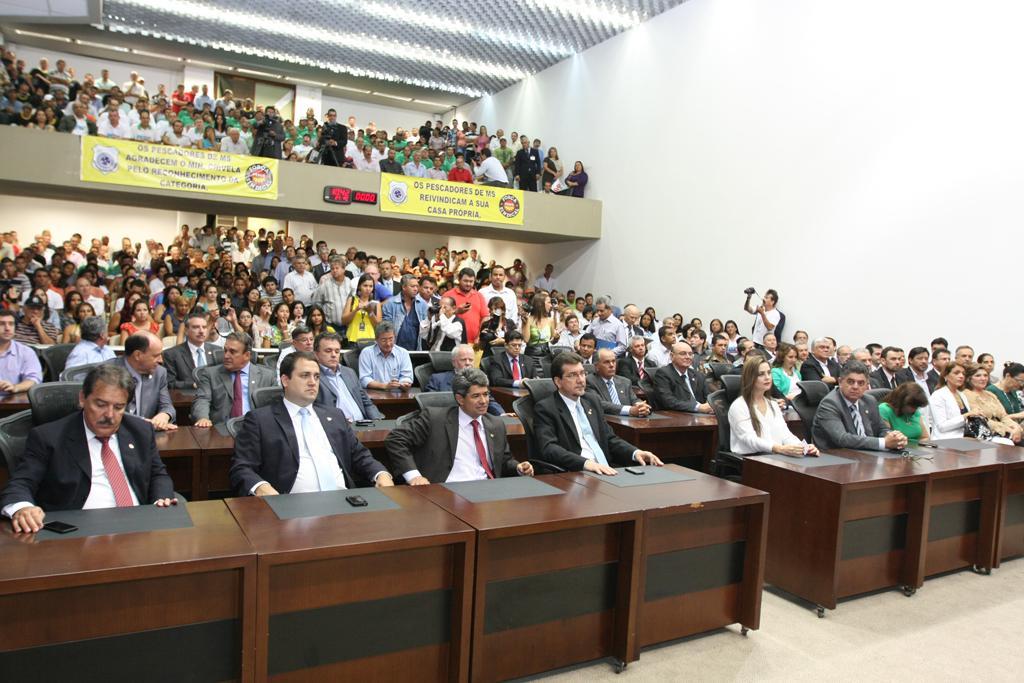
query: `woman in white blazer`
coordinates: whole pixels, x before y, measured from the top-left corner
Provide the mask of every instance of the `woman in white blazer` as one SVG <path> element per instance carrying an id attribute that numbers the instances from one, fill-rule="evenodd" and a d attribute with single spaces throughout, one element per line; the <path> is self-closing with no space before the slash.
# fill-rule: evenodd
<path id="1" fill-rule="evenodd" d="M 800 440 L 789 430 L 781 409 L 770 394 L 773 384 L 771 365 L 761 357 L 754 355 L 744 363 L 741 381 L 741 394 L 730 406 L 728 416 L 730 427 L 730 451 L 740 455 L 772 453 L 794 456 L 818 455 L 817 448 Z"/>
<path id="2" fill-rule="evenodd" d="M 935 441 L 943 439 L 962 438 L 964 434 L 965 418 L 976 415 L 971 409 L 964 391 L 967 369 L 963 362 L 953 361 L 948 364 L 940 379 L 938 388 L 930 395 L 929 405 L 932 427 L 929 440 Z"/>

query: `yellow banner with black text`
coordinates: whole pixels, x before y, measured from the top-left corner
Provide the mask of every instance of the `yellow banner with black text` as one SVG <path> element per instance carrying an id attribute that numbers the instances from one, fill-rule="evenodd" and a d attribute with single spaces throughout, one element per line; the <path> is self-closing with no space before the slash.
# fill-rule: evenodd
<path id="1" fill-rule="evenodd" d="M 523 192 L 507 188 L 381 173 L 380 200 L 381 211 L 425 216 L 437 218 L 488 222 L 522 226 L 524 213 Z"/>
<path id="2" fill-rule="evenodd" d="M 91 136 L 82 136 L 81 181 L 181 191 L 238 196 L 272 200 L 278 197 L 278 160 L 205 150 Z"/>

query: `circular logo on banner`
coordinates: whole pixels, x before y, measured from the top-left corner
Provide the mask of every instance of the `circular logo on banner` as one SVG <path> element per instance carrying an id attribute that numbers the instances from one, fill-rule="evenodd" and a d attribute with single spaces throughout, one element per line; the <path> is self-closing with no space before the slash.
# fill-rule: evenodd
<path id="1" fill-rule="evenodd" d="M 520 203 L 517 197 L 511 194 L 507 194 L 502 197 L 499 204 L 499 210 L 502 215 L 507 218 L 512 218 L 518 215 L 520 208 Z"/>
<path id="2" fill-rule="evenodd" d="M 393 204 L 402 204 L 407 200 L 408 196 L 407 186 L 406 183 L 399 181 L 391 181 L 389 187 L 389 198 Z"/>
<path id="3" fill-rule="evenodd" d="M 117 171 L 119 164 L 119 152 L 116 148 L 104 146 L 95 146 L 93 150 L 93 165 L 96 170 L 103 174 L 113 173 Z"/>
<path id="4" fill-rule="evenodd" d="M 267 166 L 261 163 L 251 164 L 246 170 L 245 175 L 246 184 L 253 190 L 260 192 L 268 190 L 273 185 L 273 173 Z"/>

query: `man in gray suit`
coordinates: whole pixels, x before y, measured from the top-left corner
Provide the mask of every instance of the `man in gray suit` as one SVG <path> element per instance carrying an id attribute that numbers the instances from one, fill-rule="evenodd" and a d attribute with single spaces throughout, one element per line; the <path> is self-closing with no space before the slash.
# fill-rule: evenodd
<path id="1" fill-rule="evenodd" d="M 245 415 L 251 408 L 250 398 L 254 389 L 277 386 L 273 371 L 268 368 L 251 363 L 252 340 L 246 333 L 232 332 L 225 337 L 223 364 L 204 368 L 199 374 L 198 393 L 190 411 L 196 427 L 206 428 L 226 422 L 229 418 Z"/>
<path id="2" fill-rule="evenodd" d="M 125 412 L 143 418 L 150 422 L 156 431 L 166 431 L 178 429 L 174 423 L 176 412 L 169 395 L 167 370 L 159 363 L 163 350 L 161 339 L 149 332 L 137 332 L 126 339 L 124 347 L 124 355 L 107 362 L 127 369 L 134 381 L 134 390 L 130 397 Z"/>
<path id="3" fill-rule="evenodd" d="M 208 322 L 206 313 L 194 312 L 183 323 L 186 327 L 186 341 L 169 349 L 164 352 L 164 366 L 167 370 L 170 387 L 177 389 L 196 389 L 193 371 L 197 366 L 218 365 L 223 362 L 223 351 L 215 345 L 206 343 L 208 331 Z"/>
<path id="4" fill-rule="evenodd" d="M 341 351 L 341 337 L 334 333 L 323 333 L 316 338 L 313 349 L 320 366 L 321 374 L 318 393 L 314 405 L 336 408 L 342 411 L 350 422 L 366 419 L 374 420 L 385 419 L 383 415 L 371 400 L 361 386 L 357 375 L 353 369 L 344 366 L 340 361 Z"/>
<path id="5" fill-rule="evenodd" d="M 534 472 L 530 462 L 517 463 L 511 456 L 504 424 L 500 418 L 487 414 L 489 399 L 489 384 L 487 375 L 478 369 L 470 367 L 455 372 L 452 388 L 458 407 L 425 409 L 390 433 L 385 442 L 393 471 L 411 485 L 478 480 L 520 475 L 532 476 Z"/>
<path id="6" fill-rule="evenodd" d="M 651 411 L 650 406 L 645 402 L 638 399 L 628 378 L 616 374 L 617 360 L 614 352 L 609 349 L 599 349 L 597 353 L 596 373 L 587 375 L 587 391 L 593 393 L 600 401 L 603 412 L 607 415 L 615 415 L 637 417 L 647 417 Z"/>
<path id="7" fill-rule="evenodd" d="M 837 388 L 824 397 L 819 404 L 814 418 L 812 430 L 813 442 L 822 451 L 837 448 L 873 450 L 892 450 L 905 448 L 907 437 L 897 430 L 889 430 L 881 420 L 876 402 L 867 392 L 870 381 L 870 372 L 863 363 L 851 359 L 841 371 Z"/>

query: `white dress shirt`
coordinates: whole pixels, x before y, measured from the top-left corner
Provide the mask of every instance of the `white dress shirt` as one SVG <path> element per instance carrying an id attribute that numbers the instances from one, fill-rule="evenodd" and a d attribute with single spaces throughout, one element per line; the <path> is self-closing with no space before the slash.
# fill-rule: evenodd
<path id="1" fill-rule="evenodd" d="M 578 413 L 579 399 L 574 400 L 559 392 L 560 397 L 568 408 L 581 448 L 580 456 L 589 460 L 596 460 L 595 454 L 586 439 L 584 438 L 578 418 Z M 604 456 L 610 462 L 609 454 L 605 453 Z M 605 419 L 602 414 L 601 419 Z"/>
<path id="2" fill-rule="evenodd" d="M 311 305 L 313 294 L 316 291 L 318 283 L 312 273 L 308 270 L 300 275 L 297 271 L 290 272 L 285 275 L 281 290 L 289 288 L 293 290 L 296 300 L 300 301 L 306 306 Z"/>
<path id="3" fill-rule="evenodd" d="M 482 178 L 484 182 L 493 182 L 508 183 L 508 178 L 507 173 L 497 158 L 491 156 L 485 158 L 476 168 L 474 172 L 476 178 Z"/>
<path id="4" fill-rule="evenodd" d="M 244 139 L 240 136 L 237 142 L 233 141 L 230 136 L 225 136 L 220 143 L 220 151 L 223 153 L 227 153 L 247 155 L 251 152 L 249 146 Z"/>
<path id="5" fill-rule="evenodd" d="M 290 493 L 315 492 L 320 491 L 320 486 L 316 471 L 326 468 L 329 475 L 336 483 L 338 489 L 345 489 L 346 487 L 341 468 L 321 422 L 311 405 L 306 407 L 310 414 L 307 419 L 310 429 L 304 433 L 302 429 L 302 418 L 299 414 L 300 407 L 286 399 L 282 399 L 294 428 L 299 449 L 299 465 L 297 475 Z"/>
<path id="6" fill-rule="evenodd" d="M 362 154 L 353 159 L 353 166 L 357 171 L 370 172 L 380 172 L 379 160 L 375 159 L 373 154 L 368 161 Z"/>
<path id="7" fill-rule="evenodd" d="M 740 396 L 731 405 L 728 412 L 728 418 L 730 429 L 730 449 L 733 453 L 744 454 L 771 453 L 773 446 L 800 444 L 800 440 L 789 430 L 782 412 L 770 397 L 765 399 L 767 414 L 757 410 L 761 431 L 760 436 L 755 432 L 747 402 Z"/>
<path id="8" fill-rule="evenodd" d="M 109 137 L 119 139 L 129 139 L 131 136 L 131 130 L 129 124 L 123 120 L 119 121 L 119 125 L 115 126 L 109 121 L 108 117 L 99 122 L 97 129 L 98 135 L 102 137 Z"/>
<path id="9" fill-rule="evenodd" d="M 653 362 L 656 367 L 664 367 L 670 363 L 670 352 L 659 340 L 659 342 L 651 344 L 647 353 L 647 359 Z"/>
<path id="10" fill-rule="evenodd" d="M 490 284 L 478 290 L 484 299 L 485 304 L 489 303 L 490 299 L 494 297 L 498 297 L 502 299 L 505 304 L 506 316 L 510 321 L 511 319 L 518 327 L 520 323 L 520 314 L 515 293 L 509 287 L 504 287 L 500 290 L 496 289 Z"/>
<path id="11" fill-rule="evenodd" d="M 472 481 L 486 479 L 487 475 L 479 459 L 472 423 L 473 419 L 460 408 L 458 415 L 459 429 L 454 462 L 446 482 Z M 479 428 L 481 441 L 493 473 L 494 469 L 487 443 L 485 428 L 481 421 Z"/>

